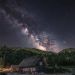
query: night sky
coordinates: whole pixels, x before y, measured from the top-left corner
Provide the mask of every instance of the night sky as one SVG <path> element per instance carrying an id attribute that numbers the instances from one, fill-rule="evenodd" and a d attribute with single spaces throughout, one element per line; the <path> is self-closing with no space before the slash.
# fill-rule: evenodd
<path id="1" fill-rule="evenodd" d="M 31 42 L 30 44 L 27 38 L 25 34 L 24 36 L 21 31 L 21 25 L 25 24 L 25 26 L 29 28 L 31 34 L 32 32 L 35 35 L 42 34 L 44 31 L 48 36 L 49 34 L 50 38 L 55 40 L 55 42 L 56 40 L 58 44 L 60 48 L 60 49 L 67 48 L 72 48 L 70 47 L 74 48 L 75 46 L 75 6 L 74 2 L 65 0 L 60 1 L 54 0 L 0 0 L 0 45 L 4 45 L 5 44 L 10 47 L 32 47 Z"/>

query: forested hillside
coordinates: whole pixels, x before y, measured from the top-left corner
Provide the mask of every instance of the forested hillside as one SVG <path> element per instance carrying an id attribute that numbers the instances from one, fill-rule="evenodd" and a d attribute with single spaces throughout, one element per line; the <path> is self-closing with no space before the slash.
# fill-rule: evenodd
<path id="1" fill-rule="evenodd" d="M 3 47 L 1 47 L 0 50 L 0 65 L 1 67 L 9 65 L 13 65 L 14 64 L 15 65 L 20 63 L 23 59 L 33 56 L 37 56 L 41 57 L 42 56 L 47 58 L 48 65 L 51 66 L 56 66 L 54 65 L 61 66 L 75 66 L 75 49 L 73 48 L 65 49 L 60 52 L 57 54 L 58 53 L 46 52 L 36 49 L 32 48 L 9 48 L 5 46 Z"/>

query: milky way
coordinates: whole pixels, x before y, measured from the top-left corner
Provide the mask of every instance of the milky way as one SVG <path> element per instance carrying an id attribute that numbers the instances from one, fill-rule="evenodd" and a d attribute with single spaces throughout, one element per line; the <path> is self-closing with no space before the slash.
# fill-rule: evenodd
<path id="1" fill-rule="evenodd" d="M 29 9 L 23 5 L 23 6 L 19 4 L 19 6 L 17 2 L 18 2 L 20 1 L 14 0 L 6 0 L 6 3 L 0 7 L 0 18 L 3 20 L 0 22 L 4 24 L 0 24 L 2 25 L 0 26 L 4 29 L 0 32 L 2 32 L 1 34 L 2 34 L 0 38 L 0 39 L 4 41 L 1 42 L 2 43 L 16 47 L 15 46 L 23 47 L 36 48 L 41 50 L 48 51 L 58 52 L 64 48 L 68 47 L 67 44 L 68 46 L 67 42 L 68 40 L 70 41 L 68 37 L 67 41 L 65 40 L 64 40 L 66 38 L 66 34 L 65 36 L 64 34 L 65 37 L 65 38 L 64 38 L 61 36 L 59 36 L 58 38 L 58 34 L 54 34 L 56 33 L 56 31 L 55 27 L 58 28 L 55 26 L 51 26 L 51 25 L 52 24 L 46 23 L 46 19 L 43 19 L 43 17 L 47 17 L 39 14 L 37 14 L 41 12 L 37 11 L 39 12 L 33 12 L 32 7 L 31 9 Z M 62 35 L 63 33 L 65 34 L 67 32 L 61 31 L 63 32 L 59 31 L 60 35 Z M 6 37 L 4 38 L 3 35 L 4 37 L 3 33 L 3 32 L 6 33 L 5 35 L 8 37 Z M 57 29 L 59 30 L 61 30 L 59 29 L 64 27 L 62 26 L 64 25 L 60 26 L 61 27 Z M 4 40 L 3 39 L 3 38 L 6 39 Z M 29 11 L 31 11 L 32 9 L 32 12 Z M 63 40 L 62 39 L 60 38 L 63 38 Z M 9 37 L 7 36 L 9 35 Z M 4 20 L 4 23 L 3 22 Z"/>
<path id="2" fill-rule="evenodd" d="M 19 20 L 14 18 L 16 18 L 11 16 L 11 15 L 6 13 L 5 10 L 2 10 L 2 12 L 5 15 L 5 17 L 11 25 L 12 24 L 13 27 L 17 27 L 20 28 L 20 29 L 23 35 L 25 35 L 25 39 L 27 37 L 27 39 L 28 41 L 26 41 L 33 45 L 32 46 L 33 48 L 36 48 L 41 50 L 44 50 L 44 51 L 54 51 L 54 52 L 58 52 L 60 49 L 59 49 L 57 42 L 56 43 L 52 43 L 55 42 L 56 40 L 54 40 L 53 36 L 52 36 L 52 34 L 49 34 L 45 32 L 42 32 L 38 34 L 35 33 L 35 31 L 33 31 L 33 33 L 31 33 L 31 31 L 27 28 L 29 26 L 26 24 L 27 23 L 19 22 Z M 52 41 L 54 41 L 52 42 Z"/>

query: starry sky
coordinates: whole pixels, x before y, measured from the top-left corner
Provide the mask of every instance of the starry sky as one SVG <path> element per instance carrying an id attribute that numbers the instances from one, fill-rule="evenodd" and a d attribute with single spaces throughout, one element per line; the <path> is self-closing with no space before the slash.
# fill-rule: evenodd
<path id="1" fill-rule="evenodd" d="M 27 37 L 26 36 L 22 34 L 20 25 L 24 24 L 29 28 L 30 32 L 37 35 L 41 33 L 42 35 L 42 32 L 46 32 L 46 33 L 51 36 L 49 37 L 56 40 L 60 48 L 61 49 L 66 48 L 70 48 L 70 47 L 74 48 L 75 46 L 75 3 L 71 1 L 71 0 L 67 2 L 67 0 L 58 1 L 56 0 L 0 0 L 0 45 L 4 45 L 5 44 L 12 47 L 29 47 L 33 46 L 28 42 L 30 41 L 27 41 Z"/>

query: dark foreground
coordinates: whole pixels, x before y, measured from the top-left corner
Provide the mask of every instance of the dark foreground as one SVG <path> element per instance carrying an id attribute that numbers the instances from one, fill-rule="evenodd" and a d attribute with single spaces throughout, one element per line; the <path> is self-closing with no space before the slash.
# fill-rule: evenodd
<path id="1" fill-rule="evenodd" d="M 51 74 L 47 74 L 42 73 L 38 74 L 35 75 L 73 75 L 72 73 L 63 73 Z M 35 74 L 24 74 L 14 73 L 10 73 L 4 74 L 6 73 L 0 73 L 0 75 L 33 75 Z"/>

